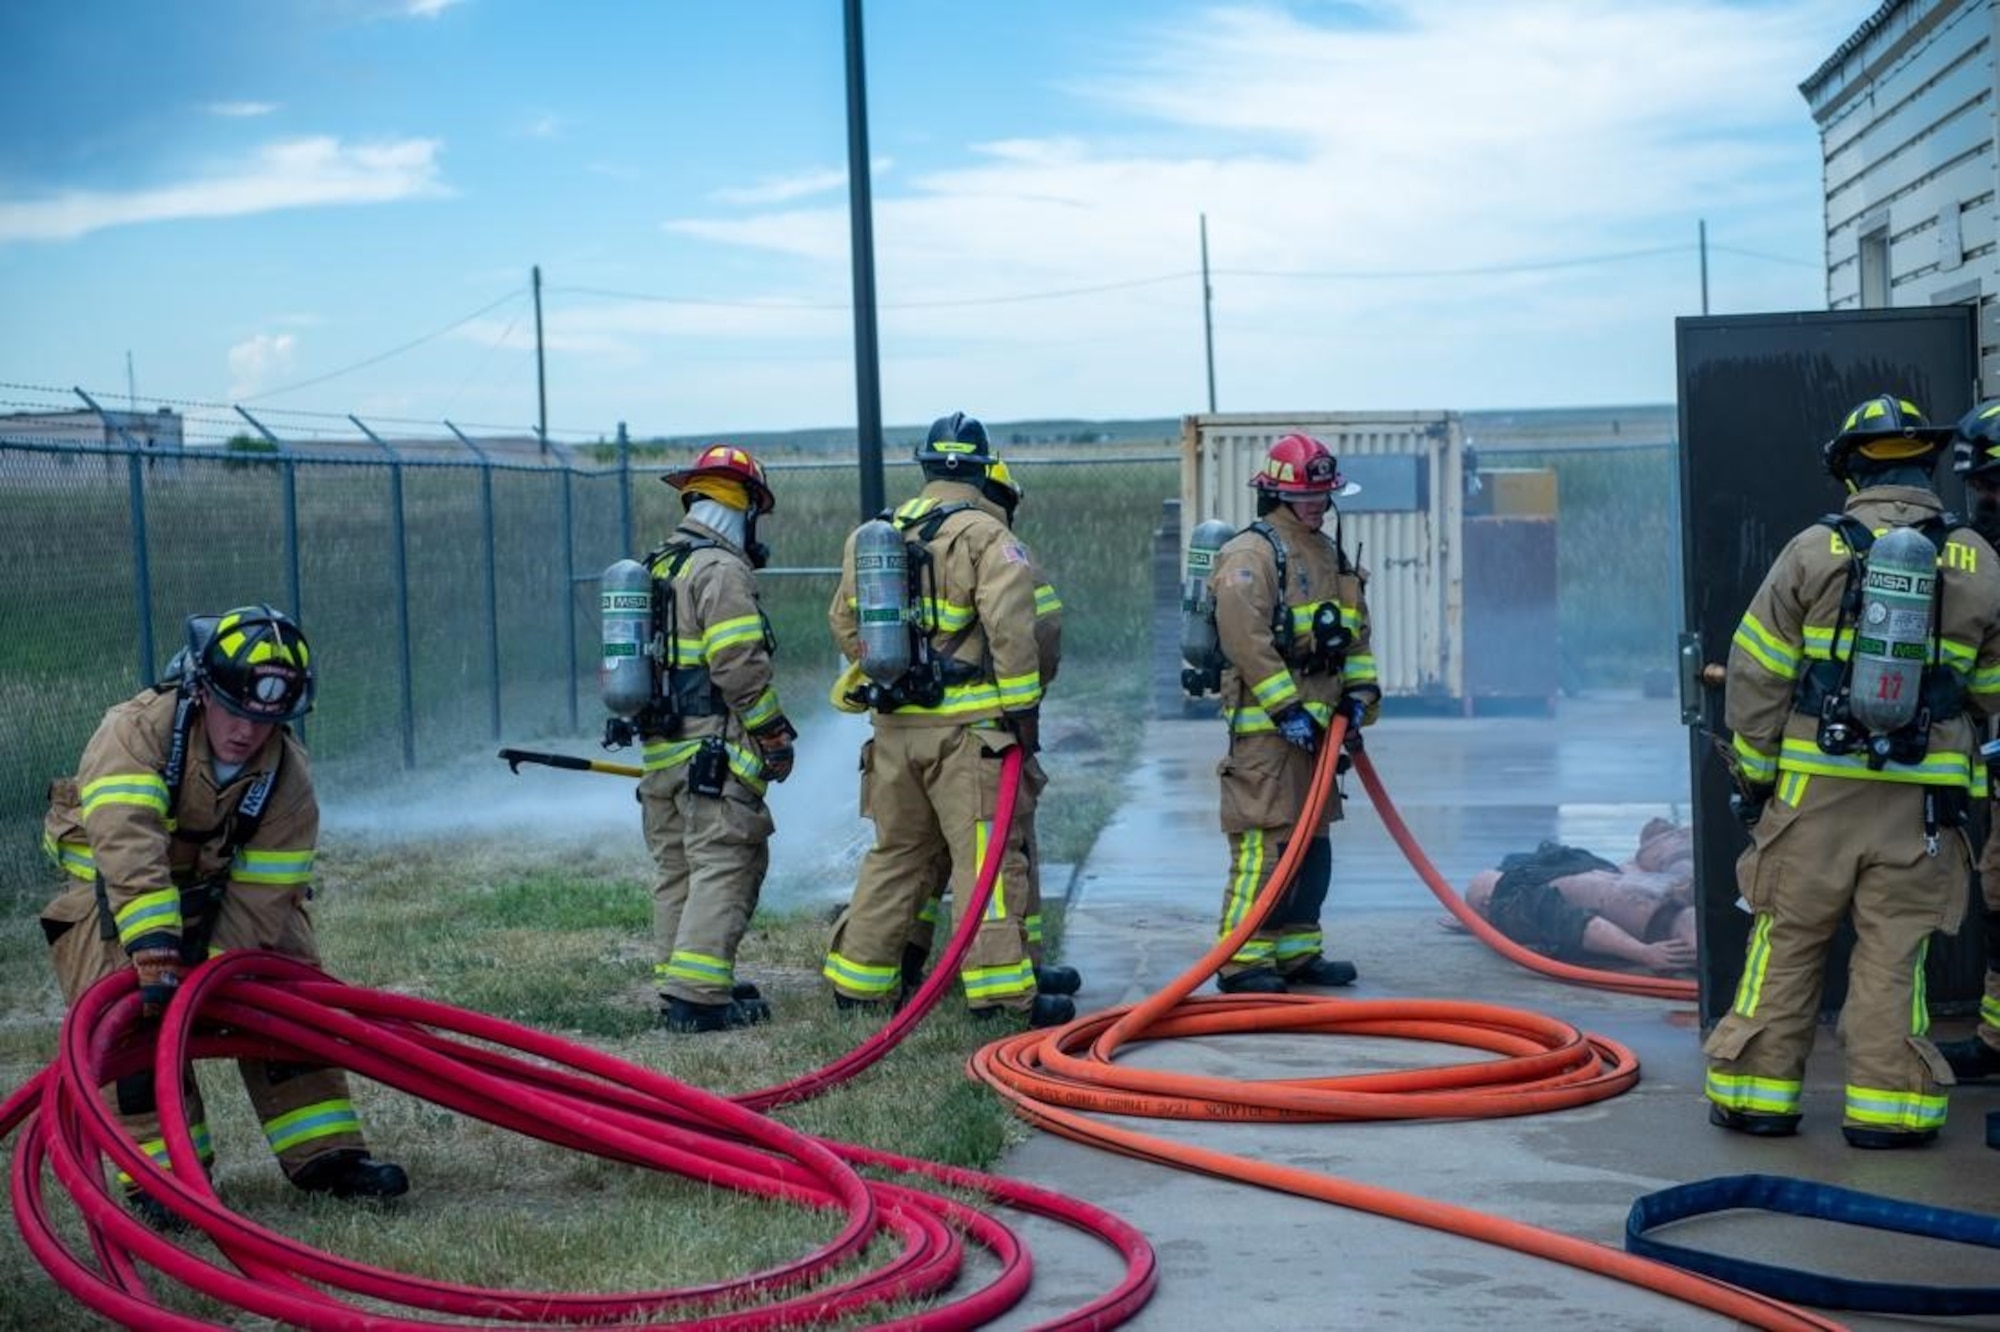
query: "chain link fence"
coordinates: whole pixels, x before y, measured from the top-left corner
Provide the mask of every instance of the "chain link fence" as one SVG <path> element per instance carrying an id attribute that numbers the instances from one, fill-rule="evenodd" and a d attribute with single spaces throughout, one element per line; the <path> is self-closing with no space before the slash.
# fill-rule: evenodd
<path id="1" fill-rule="evenodd" d="M 678 496 L 657 477 L 694 454 L 620 446 L 574 450 L 521 439 L 383 439 L 363 424 L 296 440 L 263 428 L 207 443 L 156 430 L 165 418 L 97 411 L 0 414 L 0 559 L 0 822 L 12 829 L 40 818 L 49 779 L 67 772 L 105 709 L 155 680 L 184 639 L 186 616 L 261 601 L 295 613 L 311 640 L 321 681 L 317 708 L 302 726 L 328 794 L 353 791 L 386 774 L 456 759 L 483 745 L 556 737 L 591 742 L 599 735 L 597 581 L 604 567 L 661 541 L 681 516 Z M 1070 661 L 1140 668 L 1151 639 L 1151 549 L 1163 502 L 1178 491 L 1178 461 L 1160 442 L 1150 451 L 1009 449 L 1009 461 L 1026 494 L 1020 528 L 1071 609 L 1065 633 Z M 838 665 L 824 619 L 844 538 L 858 519 L 859 473 L 852 458 L 764 456 L 779 506 L 759 528 L 775 555 L 759 582 L 779 640 L 780 690 L 790 711 L 821 708 Z M 892 462 L 885 483 L 892 504 L 921 485 L 915 467 Z"/>

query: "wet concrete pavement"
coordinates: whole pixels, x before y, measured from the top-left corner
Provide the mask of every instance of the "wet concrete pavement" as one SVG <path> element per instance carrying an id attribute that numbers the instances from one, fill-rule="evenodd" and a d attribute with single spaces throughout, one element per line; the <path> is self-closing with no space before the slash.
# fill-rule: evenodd
<path id="1" fill-rule="evenodd" d="M 1279 1126 L 1148 1120 L 1125 1125 L 1169 1140 L 1313 1169 L 1620 1247 L 1628 1207 L 1639 1196 L 1676 1183 L 1744 1172 L 1785 1175 L 1972 1211 L 2000 1212 L 2000 1153 L 1983 1146 L 1983 1112 L 2000 1108 L 2000 1086 L 1959 1088 L 1942 1140 L 1924 1152 L 1866 1153 L 1847 1148 L 1839 1133 L 1841 1074 L 1834 1032 L 1823 1027 L 1808 1073 L 1804 1132 L 1791 1140 L 1749 1140 L 1707 1126 L 1694 1007 L 1559 984 L 1511 964 L 1470 937 L 1441 928 L 1443 915 L 1350 777 L 1348 819 L 1334 830 L 1335 878 L 1324 915 L 1331 956 L 1353 958 L 1362 973 L 1354 998 L 1467 997 L 1559 1018 L 1632 1047 L 1644 1073 L 1633 1091 L 1584 1108 L 1508 1119 Z M 1002 1171 L 1111 1208 L 1146 1232 L 1161 1258 L 1159 1290 L 1132 1327 L 1711 1328 L 1733 1320 L 1589 1273 L 1403 1222 L 1133 1160 L 1040 1133 L 1005 1160 Z M 1555 718 L 1386 717 L 1369 735 L 1370 751 L 1392 799 L 1446 879 L 1456 886 L 1503 856 L 1551 837 L 1623 860 L 1648 817 L 1687 818 L 1687 739 L 1671 700 L 1564 699 Z M 1084 1011 L 1137 1001 L 1183 971 L 1212 941 L 1228 855 L 1215 820 L 1218 721 L 1151 722 L 1125 804 L 1071 881 L 1061 954 L 1085 975 Z M 1852 1277 L 1962 1284 L 2000 1283 L 2000 1253 L 1847 1228 L 1735 1213 L 1679 1227 L 1677 1241 Z M 1455 1062 L 1467 1055 L 1401 1040 L 1261 1036 L 1159 1042 L 1125 1056 L 1137 1065 L 1256 1079 Z M 1051 1225 L 1024 1223 L 1038 1267 L 1030 1300 L 999 1326 L 1029 1327 L 1110 1282 L 1116 1267 L 1103 1252 Z M 1925 1321 L 1838 1314 L 1857 1329 L 1931 1325 Z M 1999 1318 L 1950 1320 L 1953 1327 L 2000 1327 Z"/>

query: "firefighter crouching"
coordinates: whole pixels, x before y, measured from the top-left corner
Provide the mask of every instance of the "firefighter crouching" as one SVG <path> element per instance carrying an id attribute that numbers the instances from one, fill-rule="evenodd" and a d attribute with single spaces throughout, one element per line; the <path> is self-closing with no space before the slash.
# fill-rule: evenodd
<path id="1" fill-rule="evenodd" d="M 1977 1028 L 1971 1035 L 1938 1046 L 1959 1082 L 1980 1081 L 2000 1074 L 2000 828 L 1989 831 L 1978 866 L 1985 914 L 1982 923 L 1986 965 Z M 1953 443 L 1953 468 L 1966 484 L 1971 505 L 1970 526 L 1990 544 L 2000 543 L 2000 398 L 1982 403 L 1960 421 Z M 2000 755 L 1986 751 L 1990 794 L 2000 799 L 2000 785 L 1992 781 L 1993 772 L 2000 769 Z"/>
<path id="2" fill-rule="evenodd" d="M 1283 993 L 1291 986 L 1344 986 L 1357 979 L 1353 963 L 1324 958 L 1320 916 L 1331 878 L 1330 824 L 1342 817 L 1339 791 L 1330 792 L 1318 827 L 1298 828 L 1295 822 L 1311 787 L 1315 749 L 1337 713 L 1347 715 L 1349 743 L 1359 745 L 1361 725 L 1373 723 L 1380 699 L 1364 594 L 1366 573 L 1349 560 L 1336 535 L 1330 539 L 1322 529 L 1334 497 L 1359 490 L 1340 475 L 1335 458 L 1320 440 L 1296 433 L 1277 440 L 1250 484 L 1257 490 L 1258 521 L 1220 547 L 1209 582 L 1221 655 L 1228 663 L 1220 678 L 1220 700 L 1231 741 L 1218 769 L 1221 823 L 1232 857 L 1219 934 L 1226 936 L 1242 922 L 1292 837 L 1307 837 L 1308 850 L 1283 899 L 1222 967 L 1217 982 L 1223 992 Z"/>
<path id="3" fill-rule="evenodd" d="M 871 711 L 872 738 L 862 749 L 862 809 L 875 822 L 876 840 L 863 859 L 853 896 L 834 927 L 823 969 L 840 1008 L 879 1008 L 898 994 L 904 949 L 923 903 L 935 890 L 940 851 L 948 851 L 954 913 L 970 901 L 996 809 L 1002 756 L 1015 744 L 1035 753 L 1042 688 L 1036 639 L 1035 575 L 1026 551 L 1008 528 L 1003 510 L 983 489 L 996 460 L 982 423 L 959 412 L 936 421 L 915 453 L 927 481 L 917 497 L 851 533 L 844 550 L 841 580 L 829 608 L 829 624 L 838 648 L 863 676 L 849 697 Z M 1018 834 L 1003 849 L 1001 874 L 961 969 L 961 983 L 974 1015 L 1016 1014 L 1037 1025 L 1057 1025 L 1075 1016 L 1070 998 L 1038 992 L 1026 929 L 1028 870 Z"/>
<path id="4" fill-rule="evenodd" d="M 75 777 L 52 782 L 43 842 L 64 874 L 64 886 L 40 917 L 64 1000 L 72 1004 L 91 984 L 126 967 L 137 970 L 144 1016 L 158 1018 L 189 968 L 224 950 L 267 950 L 319 965 L 308 901 L 320 816 L 306 750 L 288 727 L 312 707 L 317 680 L 306 638 L 286 614 L 261 605 L 188 619 L 188 639 L 161 683 L 108 711 L 83 751 Z M 345 1198 L 387 1199 L 408 1191 L 405 1171 L 369 1156 L 343 1071 L 245 1058 L 237 1066 L 269 1146 L 292 1185 Z M 123 1126 L 154 1162 L 168 1166 L 151 1068 L 119 1079 L 106 1093 Z M 184 1078 L 188 1125 L 204 1169 L 214 1160 L 201 1092 L 189 1069 Z M 129 1206 L 156 1229 L 179 1229 L 182 1222 L 120 1171 Z"/>
<path id="5" fill-rule="evenodd" d="M 773 682 L 774 635 L 758 601 L 753 572 L 767 559 L 756 524 L 775 504 L 762 466 L 743 448 L 718 444 L 661 479 L 678 491 L 687 514 L 670 538 L 638 567 L 628 560 L 607 570 L 604 690 L 610 711 L 606 745 L 643 740 L 643 773 L 637 791 L 645 840 L 660 873 L 654 892 L 655 979 L 664 1027 L 681 1034 L 718 1031 L 764 1021 L 771 1011 L 754 984 L 735 979 L 735 960 L 767 875 L 774 822 L 764 799 L 768 781 L 784 782 L 794 767 L 796 733 L 781 707 Z"/>
<path id="6" fill-rule="evenodd" d="M 1710 1123 L 1759 1136 L 1790 1136 L 1801 1121 L 1801 1078 L 1813 1040 L 1828 946 L 1844 918 L 1856 931 L 1841 1027 L 1845 1063 L 1843 1135 L 1854 1148 L 1915 1147 L 1933 1141 L 1946 1118 L 1949 1068 L 1929 1037 L 1922 976 L 1930 933 L 1956 931 L 1964 911 L 1970 853 L 1964 826 L 1974 781 L 1974 721 L 2000 710 L 2000 570 L 1987 539 L 1945 517 L 1930 478 L 1952 431 L 1928 426 L 1914 403 L 1886 394 L 1856 406 L 1821 452 L 1825 467 L 1850 492 L 1843 508 L 1794 536 L 1771 567 L 1734 634 L 1727 673 L 1725 719 L 1732 732 L 1740 808 L 1754 835 L 1737 868 L 1739 892 L 1754 916 L 1743 971 L 1731 1008 L 1705 1040 Z"/>

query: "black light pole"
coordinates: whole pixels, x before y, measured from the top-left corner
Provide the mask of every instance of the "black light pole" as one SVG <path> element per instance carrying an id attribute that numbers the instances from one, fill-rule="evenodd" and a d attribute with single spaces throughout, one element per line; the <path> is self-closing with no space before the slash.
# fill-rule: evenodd
<path id="1" fill-rule="evenodd" d="M 872 214 L 861 0 L 844 0 L 848 138 L 858 443 L 861 517 L 865 520 L 879 512 L 884 504 L 879 367 L 873 263 Z"/>
<path id="2" fill-rule="evenodd" d="M 1203 311 L 1207 376 L 1207 397 L 1208 409 L 1211 414 L 1216 413 L 1216 397 L 1213 346 L 1212 313 L 1212 289 L 1210 278 L 1206 217 L 1204 212 L 1200 217 L 1200 250 L 1202 277 Z"/>

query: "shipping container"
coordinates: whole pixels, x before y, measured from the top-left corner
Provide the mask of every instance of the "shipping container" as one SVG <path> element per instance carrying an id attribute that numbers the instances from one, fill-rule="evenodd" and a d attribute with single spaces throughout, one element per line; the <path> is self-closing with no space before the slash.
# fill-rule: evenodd
<path id="1" fill-rule="evenodd" d="M 1362 486 L 1358 494 L 1337 500 L 1339 536 L 1350 556 L 1369 573 L 1367 591 L 1379 677 L 1386 695 L 1457 701 L 1466 698 L 1463 656 L 1463 553 L 1460 539 L 1464 501 L 1464 430 L 1457 412 L 1206 413 L 1183 418 L 1180 549 L 1197 523 L 1216 517 L 1240 529 L 1256 519 L 1255 495 L 1249 484 L 1273 442 L 1291 432 L 1318 437 L 1334 454 L 1344 477 Z M 1335 515 L 1328 513 L 1328 532 L 1334 531 Z"/>

